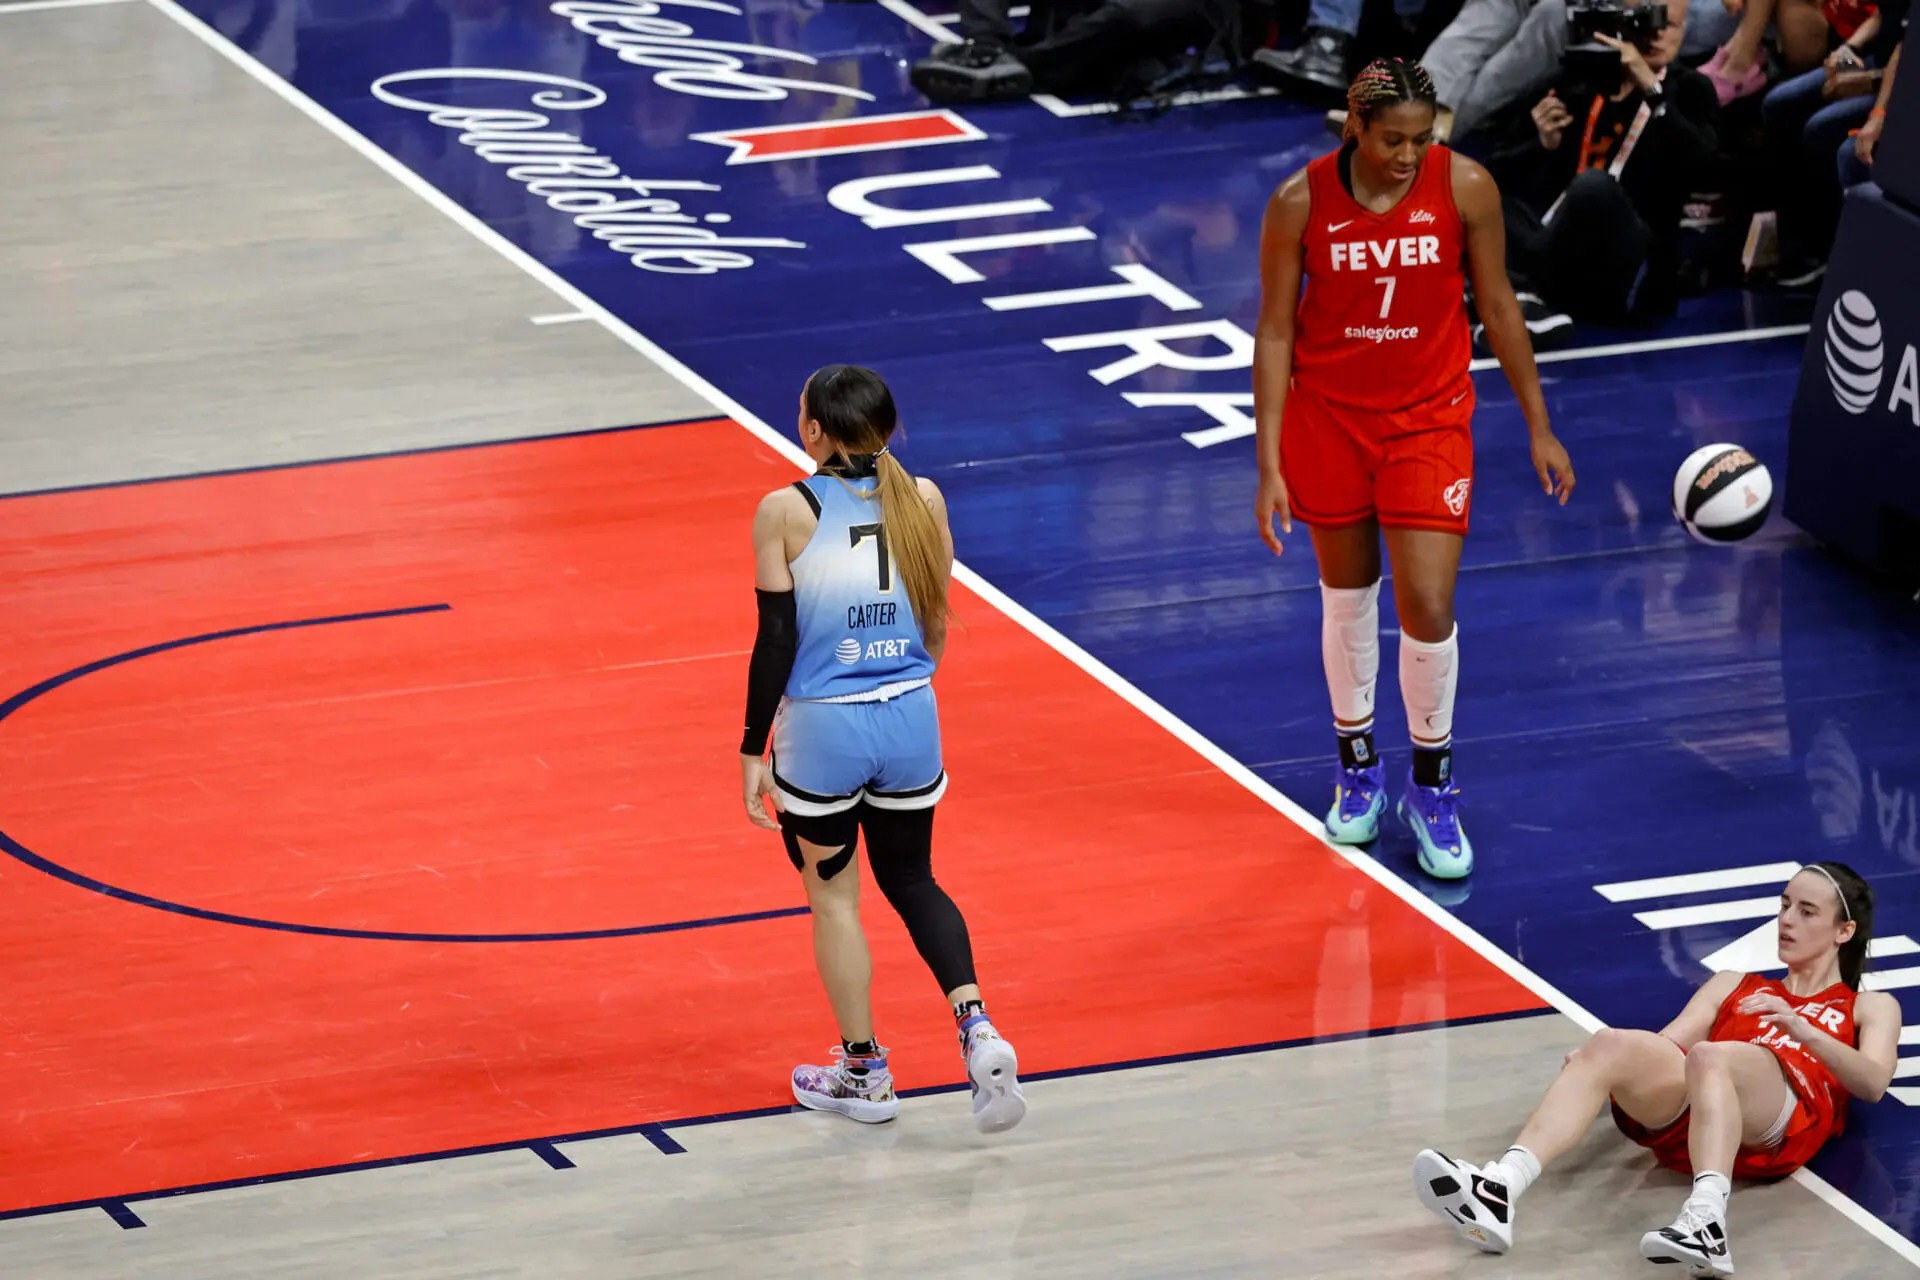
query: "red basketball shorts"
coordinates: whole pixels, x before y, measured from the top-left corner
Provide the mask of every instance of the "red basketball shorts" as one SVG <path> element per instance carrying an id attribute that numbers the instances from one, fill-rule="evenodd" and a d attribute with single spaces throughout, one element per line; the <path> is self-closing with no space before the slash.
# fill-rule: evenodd
<path id="1" fill-rule="evenodd" d="M 1815 1155 L 1834 1132 L 1832 1118 L 1823 1116 L 1796 1095 L 1792 1114 L 1779 1145 L 1765 1149 L 1742 1146 L 1737 1152 L 1732 1176 L 1753 1179 L 1779 1179 L 1796 1171 Z M 1616 1103 L 1610 1103 L 1614 1120 L 1620 1131 L 1632 1141 L 1650 1150 L 1659 1164 L 1683 1174 L 1693 1174 L 1689 1150 L 1690 1111 L 1684 1112 L 1673 1122 L 1655 1131 L 1629 1117 Z"/>
<path id="2" fill-rule="evenodd" d="M 1463 535 L 1468 531 L 1472 478 L 1471 418 L 1475 401 L 1471 380 L 1464 375 L 1454 388 L 1426 402 L 1396 411 L 1363 410 L 1324 398 L 1296 380 L 1284 404 L 1279 460 L 1293 515 L 1307 525 L 1338 528 L 1376 516 L 1381 526 L 1436 530 Z"/>

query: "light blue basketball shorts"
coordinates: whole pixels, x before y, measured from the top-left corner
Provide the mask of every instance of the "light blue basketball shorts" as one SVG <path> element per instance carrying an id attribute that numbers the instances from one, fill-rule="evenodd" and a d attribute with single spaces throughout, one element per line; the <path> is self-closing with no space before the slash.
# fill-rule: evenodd
<path id="1" fill-rule="evenodd" d="M 929 808 L 939 801 L 946 791 L 937 703 L 930 684 L 883 701 L 849 702 L 787 701 L 782 706 L 773 730 L 773 765 L 776 793 L 785 810 L 798 816 L 817 817 L 845 812 L 864 800 L 878 808 L 913 810 Z"/>

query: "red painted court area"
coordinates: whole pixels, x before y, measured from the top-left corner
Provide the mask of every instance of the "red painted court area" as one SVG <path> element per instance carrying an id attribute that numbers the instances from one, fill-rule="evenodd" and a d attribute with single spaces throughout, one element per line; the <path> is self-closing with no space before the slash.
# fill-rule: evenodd
<path id="1" fill-rule="evenodd" d="M 78 676 L 0 719 L 0 831 L 73 875 L 166 902 L 281 925 L 410 934 L 543 934 L 616 929 L 797 908 L 804 899 L 782 850 L 740 814 L 735 756 L 753 611 L 748 523 L 756 498 L 795 472 L 733 423 L 714 422 L 10 500 L 0 530 L 0 572 L 9 614 L 0 696 L 130 650 L 266 624 L 445 603 L 442 611 L 249 634 L 158 651 Z M 0 949 L 9 979 L 0 1078 L 17 1157 L 0 1169 L 0 1211 L 782 1103 L 789 1067 L 834 1042 L 802 915 L 598 940 L 463 942 L 326 936 L 177 915 L 64 881 L 15 857 L 0 857 Z M 990 1004 L 1031 1072 L 1539 1007 L 1538 1000 L 1316 843 L 1032 635 L 966 594 L 940 688 L 954 786 L 940 813 L 935 865 L 969 916 Z M 896 919 L 869 893 L 879 1023 L 905 1087 L 960 1079 L 950 1020 Z"/>

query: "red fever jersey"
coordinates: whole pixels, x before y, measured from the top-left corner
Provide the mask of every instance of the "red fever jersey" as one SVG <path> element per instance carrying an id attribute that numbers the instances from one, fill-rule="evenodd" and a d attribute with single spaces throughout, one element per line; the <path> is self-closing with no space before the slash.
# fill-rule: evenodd
<path id="1" fill-rule="evenodd" d="M 1292 376 L 1282 413 L 1280 463 L 1293 515 L 1311 526 L 1333 528 L 1375 518 L 1383 526 L 1466 534 L 1471 512 L 1473 387 L 1470 375 L 1471 344 L 1464 305 L 1464 228 L 1452 196 L 1451 151 L 1434 145 L 1400 202 L 1386 215 L 1363 210 L 1341 183 L 1339 151 L 1307 166 L 1311 210 L 1303 238 L 1304 282 L 1296 313 Z"/>
<path id="2" fill-rule="evenodd" d="M 1777 994 L 1806 1019 L 1847 1046 L 1857 1045 L 1854 1018 L 1855 992 L 1841 982 L 1809 997 L 1796 997 L 1777 979 L 1748 974 L 1721 1004 L 1707 1040 L 1752 1043 L 1771 1050 L 1780 1063 L 1795 1102 L 1781 1145 L 1767 1151 L 1741 1147 L 1733 1171 L 1739 1177 L 1763 1178 L 1784 1176 L 1803 1165 L 1830 1138 L 1844 1132 L 1848 1095 L 1827 1066 L 1813 1052 L 1778 1028 L 1763 1024 L 1760 1015 L 1739 1013 L 1740 1004 L 1758 992 Z M 1616 1123 L 1632 1140 L 1650 1148 L 1661 1163 L 1682 1172 L 1691 1172 L 1687 1149 L 1688 1113 L 1661 1130 L 1648 1130 L 1614 1107 Z"/>
<path id="3" fill-rule="evenodd" d="M 1340 181 L 1340 150 L 1309 163 L 1310 219 L 1302 240 L 1305 283 L 1296 316 L 1292 369 L 1295 382 L 1325 400 L 1360 408 L 1391 411 L 1408 408 L 1458 390 L 1469 378 L 1471 342 L 1464 300 L 1465 233 L 1453 196 L 1451 149 L 1437 144 L 1430 147 L 1407 193 L 1389 213 L 1376 214 L 1361 207 Z"/>

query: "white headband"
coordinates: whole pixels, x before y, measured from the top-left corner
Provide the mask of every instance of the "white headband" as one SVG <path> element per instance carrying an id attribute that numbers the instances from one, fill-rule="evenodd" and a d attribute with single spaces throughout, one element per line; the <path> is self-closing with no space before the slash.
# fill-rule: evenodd
<path id="1" fill-rule="evenodd" d="M 1844 894 L 1836 879 L 1824 867 L 1817 865 L 1809 865 L 1803 869 L 1819 873 L 1828 880 L 1835 890 L 1847 921 L 1852 922 L 1851 912 Z"/>

